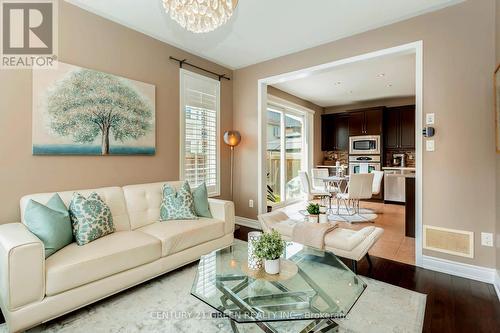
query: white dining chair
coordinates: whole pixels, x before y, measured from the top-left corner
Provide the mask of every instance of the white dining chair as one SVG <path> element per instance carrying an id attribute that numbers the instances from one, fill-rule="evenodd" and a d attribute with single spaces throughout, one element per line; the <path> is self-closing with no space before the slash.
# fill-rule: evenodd
<path id="1" fill-rule="evenodd" d="M 308 195 L 308 200 L 311 200 L 318 196 L 321 200 L 330 199 L 331 199 L 331 194 L 323 188 L 318 190 L 314 189 L 311 187 L 311 183 L 308 175 L 307 172 L 303 171 L 299 171 L 299 177 L 301 182 L 302 188 L 302 192 Z"/>
<path id="2" fill-rule="evenodd" d="M 372 189 L 372 193 L 373 195 L 377 195 L 381 192 L 382 182 L 384 176 L 384 172 L 382 171 L 372 171 L 372 174 L 374 174 L 373 184 Z"/>
<path id="3" fill-rule="evenodd" d="M 340 201 L 344 201 L 343 202 L 349 215 L 359 214 L 359 204 L 360 200 L 372 199 L 374 174 L 372 173 L 364 173 L 362 174 L 354 174 L 350 175 L 349 179 L 348 188 L 346 193 L 337 193 L 336 197 L 337 199 L 337 214 L 341 213 L 340 212 Z M 349 210 L 348 203 L 352 203 L 353 207 L 353 213 L 351 214 Z"/>
<path id="4" fill-rule="evenodd" d="M 329 172 L 328 169 L 324 168 L 313 168 L 312 170 L 311 168 L 312 182 L 312 186 L 313 190 L 326 190 L 326 187 L 324 179 L 325 178 L 329 176 Z"/>

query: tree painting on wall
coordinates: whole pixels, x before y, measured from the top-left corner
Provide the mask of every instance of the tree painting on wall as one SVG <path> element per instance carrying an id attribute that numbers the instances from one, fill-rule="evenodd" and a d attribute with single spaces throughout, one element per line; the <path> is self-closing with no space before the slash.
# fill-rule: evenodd
<path id="1" fill-rule="evenodd" d="M 153 155 L 155 151 L 155 87 L 152 85 L 85 68 L 59 63 L 58 69 L 33 70 L 33 155 Z"/>

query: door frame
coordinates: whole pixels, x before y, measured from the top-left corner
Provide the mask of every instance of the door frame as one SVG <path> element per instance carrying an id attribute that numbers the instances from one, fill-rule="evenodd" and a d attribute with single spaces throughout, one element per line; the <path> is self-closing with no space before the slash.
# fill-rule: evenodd
<path id="1" fill-rule="evenodd" d="M 422 187 L 423 181 L 423 139 L 421 135 L 423 123 L 423 40 L 418 41 L 355 56 L 334 61 L 290 72 L 264 78 L 258 80 L 258 158 L 257 162 L 258 178 L 258 214 L 265 213 L 267 205 L 265 192 L 266 186 L 265 164 L 266 162 L 265 150 L 266 136 L 266 113 L 268 100 L 267 93 L 267 86 L 274 84 L 302 78 L 340 66 L 366 60 L 388 55 L 402 53 L 411 53 L 415 54 L 415 80 L 416 78 L 415 104 L 416 110 L 415 115 L 416 157 L 415 155 L 416 175 L 415 250 L 416 258 L 415 257 L 416 266 L 422 267 L 423 263 L 422 245 L 423 191 Z"/>

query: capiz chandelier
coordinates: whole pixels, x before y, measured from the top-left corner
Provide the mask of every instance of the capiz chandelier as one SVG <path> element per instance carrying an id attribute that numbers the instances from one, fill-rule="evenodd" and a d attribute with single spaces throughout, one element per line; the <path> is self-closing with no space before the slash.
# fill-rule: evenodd
<path id="1" fill-rule="evenodd" d="M 163 5 L 167 13 L 170 13 L 170 17 L 181 25 L 181 26 L 189 31 L 196 33 L 204 33 L 212 31 L 223 25 L 230 19 L 239 0 L 163 0 Z"/>

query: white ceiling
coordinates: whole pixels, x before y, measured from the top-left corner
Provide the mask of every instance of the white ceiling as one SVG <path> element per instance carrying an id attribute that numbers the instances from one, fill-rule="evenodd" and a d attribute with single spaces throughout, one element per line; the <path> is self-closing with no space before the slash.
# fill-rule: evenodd
<path id="1" fill-rule="evenodd" d="M 324 107 L 351 104 L 371 100 L 396 97 L 407 97 L 415 95 L 415 53 L 403 53 L 394 55 L 385 56 L 341 66 L 326 72 L 291 81 L 273 85 L 279 89 Z"/>
<path id="2" fill-rule="evenodd" d="M 332 41 L 382 26 L 461 2 L 464 0 L 316 0 L 239 0 L 238 6 L 232 19 L 224 26 L 208 34 L 194 34 L 186 31 L 164 13 L 161 0 L 65 0 L 80 7 L 192 53 L 233 69 L 239 68 L 323 44 Z"/>

